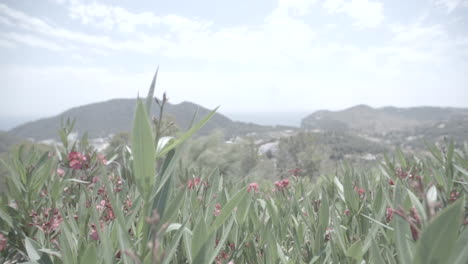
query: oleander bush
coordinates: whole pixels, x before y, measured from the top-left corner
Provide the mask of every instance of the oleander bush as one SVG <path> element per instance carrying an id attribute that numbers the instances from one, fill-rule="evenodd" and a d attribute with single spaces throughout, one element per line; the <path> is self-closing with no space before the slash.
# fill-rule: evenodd
<path id="1" fill-rule="evenodd" d="M 386 157 L 379 168 L 362 170 L 346 165 L 335 174 L 322 176 L 313 181 L 299 168 L 289 172 L 289 176 L 275 181 L 252 182 L 242 177 L 228 177 L 216 167 L 196 168 L 180 162 L 184 152 L 184 142 L 209 120 L 216 110 L 176 138 L 162 136 L 162 117 L 153 122 L 146 112 L 153 102 L 154 81 L 146 100 L 138 100 L 129 145 L 123 141 L 112 149 L 112 156 L 105 157 L 88 144 L 86 135 L 75 142 L 68 140 L 74 124 L 68 120 L 59 132 L 63 144 L 49 149 L 26 146 L 16 147 L 1 164 L 7 169 L 6 188 L 0 199 L 0 262 L 9 263 L 264 263 L 468 263 L 467 195 L 468 179 L 468 148 L 455 149 L 453 142 L 441 147 L 427 145 L 433 157 L 420 159 L 397 151 L 394 158 Z M 165 96 L 156 102 L 164 110 Z"/>

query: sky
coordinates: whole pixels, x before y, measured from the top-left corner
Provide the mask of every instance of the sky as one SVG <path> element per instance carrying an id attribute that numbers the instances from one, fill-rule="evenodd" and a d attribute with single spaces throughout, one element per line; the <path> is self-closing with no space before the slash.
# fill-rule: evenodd
<path id="1" fill-rule="evenodd" d="M 160 65 L 155 95 L 160 96 L 165 91 L 172 103 L 191 101 L 212 109 L 221 104 L 220 113 L 269 112 L 273 113 L 306 112 L 321 109 L 343 109 L 358 104 L 366 104 L 376 107 L 391 105 L 405 107 L 422 105 L 468 107 L 468 0 L 263 0 L 238 0 L 234 1 L 212 0 L 121 0 L 0 0 L 0 120 L 52 116 L 75 106 L 117 98 L 136 98 L 138 94 L 146 95 L 154 71 Z"/>

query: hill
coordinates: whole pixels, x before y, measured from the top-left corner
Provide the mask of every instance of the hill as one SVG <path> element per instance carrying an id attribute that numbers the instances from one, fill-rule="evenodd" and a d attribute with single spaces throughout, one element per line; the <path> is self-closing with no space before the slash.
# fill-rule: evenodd
<path id="1" fill-rule="evenodd" d="M 303 129 L 326 132 L 326 131 L 345 132 L 361 136 L 372 141 L 415 148 L 424 147 L 424 141 L 435 142 L 439 141 L 445 138 L 451 138 L 460 143 L 468 140 L 468 109 L 460 108 L 428 107 L 417 107 L 405 108 L 389 107 L 375 108 L 365 105 L 358 105 L 353 107 L 339 111 L 332 111 L 324 110 L 318 111 L 308 116 L 302 120 L 301 125 Z"/>
<path id="2" fill-rule="evenodd" d="M 24 138 L 31 138 L 35 140 L 58 139 L 58 131 L 61 121 L 68 118 L 76 120 L 76 132 L 80 135 L 88 131 L 90 138 L 106 137 L 111 134 L 127 131 L 132 127 L 132 123 L 136 101 L 135 99 L 114 99 L 108 101 L 90 104 L 83 106 L 73 108 L 53 117 L 46 118 L 31 122 L 26 123 L 10 130 L 9 134 Z M 221 130 L 225 133 L 226 137 L 234 137 L 243 135 L 254 132 L 260 133 L 278 130 L 290 129 L 289 127 L 281 126 L 263 126 L 250 123 L 237 122 L 233 121 L 222 114 L 216 113 L 208 123 L 199 131 L 199 135 L 206 135 L 215 130 Z M 175 121 L 178 127 L 184 130 L 189 126 L 196 111 L 198 121 L 211 111 L 196 104 L 189 102 L 183 102 L 178 104 L 166 104 L 165 109 L 165 116 Z M 155 116 L 159 116 L 159 109 L 154 103 L 150 113 Z"/>
<path id="3" fill-rule="evenodd" d="M 458 108 L 426 107 L 399 108 L 395 107 L 372 108 L 366 105 L 359 105 L 340 111 L 332 111 L 324 110 L 318 111 L 304 118 L 301 123 L 301 128 L 312 129 L 335 130 L 349 130 L 359 132 L 384 134 L 392 132 L 411 131 L 415 131 L 425 127 L 430 127 L 444 122 L 448 124 L 459 121 L 464 121 L 468 120 L 468 109 Z"/>

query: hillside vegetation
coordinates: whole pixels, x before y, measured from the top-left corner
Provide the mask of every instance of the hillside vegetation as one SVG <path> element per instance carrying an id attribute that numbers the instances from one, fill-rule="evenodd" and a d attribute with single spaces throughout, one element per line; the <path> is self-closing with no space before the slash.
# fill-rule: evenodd
<path id="1" fill-rule="evenodd" d="M 439 148 L 431 143 L 427 146 L 431 156 L 406 155 L 397 149 L 392 156 L 383 156 L 378 165 L 363 169 L 344 163 L 333 173 L 315 175 L 314 162 L 305 162 L 309 153 L 321 154 L 323 150 L 314 143 L 314 134 L 307 133 L 279 141 L 279 150 L 293 155 L 290 160 L 281 161 L 293 166 L 303 166 L 282 172 L 272 178 L 255 178 L 255 165 L 250 157 L 258 157 L 252 141 L 237 145 L 226 151 L 227 158 L 240 147 L 244 154 L 226 159 L 218 150 L 217 141 L 200 139 L 186 145 L 187 140 L 215 116 L 215 109 L 185 131 L 171 137 L 163 134 L 164 121 L 151 122 L 149 112 L 153 99 L 153 85 L 146 100 L 137 101 L 128 146 L 124 135 L 114 143 L 105 156 L 90 145 L 87 136 L 72 141 L 69 136 L 73 131 L 73 122 L 65 122 L 58 132 L 63 143 L 51 150 L 33 146 L 15 148 L 2 164 L 7 170 L 6 191 L 0 198 L 0 263 L 163 263 L 287 263 L 449 263 L 462 264 L 468 262 L 468 213 L 466 204 L 468 187 L 468 147 L 458 147 L 452 141 Z M 230 165 L 237 162 L 242 170 L 232 171 Z M 159 106 L 161 112 L 165 104 L 164 99 Z M 301 148 L 301 153 L 290 151 Z"/>

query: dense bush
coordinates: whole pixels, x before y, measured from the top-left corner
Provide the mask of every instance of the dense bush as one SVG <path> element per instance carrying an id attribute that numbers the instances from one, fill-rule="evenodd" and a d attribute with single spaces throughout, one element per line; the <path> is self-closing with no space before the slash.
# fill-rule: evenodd
<path id="1" fill-rule="evenodd" d="M 184 149 L 183 142 L 205 123 L 214 112 L 176 138 L 162 137 L 158 122 L 152 125 L 147 114 L 153 95 L 151 90 L 145 103 L 138 100 L 130 145 L 115 146 L 112 157 L 105 157 L 88 145 L 86 137 L 74 143 L 68 140 L 73 124 L 67 123 L 60 132 L 63 144 L 52 151 L 18 148 L 3 165 L 9 170 L 6 181 L 7 189 L 0 200 L 0 262 L 63 263 L 363 263 L 468 263 L 468 238 L 466 198 L 468 175 L 468 148 L 455 150 L 452 143 L 442 150 L 429 146 L 434 158 L 422 160 L 398 152 L 394 160 L 386 159 L 378 170 L 362 171 L 346 166 L 336 175 L 321 176 L 315 183 L 294 169 L 288 177 L 275 182 L 265 181 L 259 184 L 226 177 L 216 168 L 198 168 L 181 162 Z"/>

